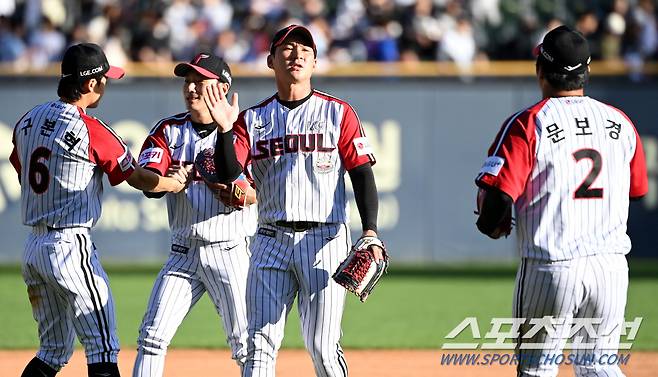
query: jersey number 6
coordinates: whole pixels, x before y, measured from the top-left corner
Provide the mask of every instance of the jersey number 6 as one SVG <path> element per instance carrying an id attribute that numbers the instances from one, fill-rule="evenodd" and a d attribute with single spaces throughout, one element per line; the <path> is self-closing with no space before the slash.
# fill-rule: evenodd
<path id="1" fill-rule="evenodd" d="M 603 198 L 603 188 L 590 188 L 597 178 L 601 171 L 602 167 L 602 159 L 601 155 L 597 150 L 591 149 L 580 149 L 572 154 L 577 163 L 584 159 L 588 159 L 592 161 L 592 166 L 590 171 L 584 180 L 578 187 L 574 193 L 574 199 L 599 199 Z"/>
<path id="2" fill-rule="evenodd" d="M 28 176 L 29 174 L 29 182 L 30 186 L 35 193 L 40 194 L 44 193 L 48 188 L 50 177 L 48 167 L 40 159 L 48 160 L 51 155 L 51 151 L 45 147 L 39 147 L 34 150 L 30 158 Z"/>

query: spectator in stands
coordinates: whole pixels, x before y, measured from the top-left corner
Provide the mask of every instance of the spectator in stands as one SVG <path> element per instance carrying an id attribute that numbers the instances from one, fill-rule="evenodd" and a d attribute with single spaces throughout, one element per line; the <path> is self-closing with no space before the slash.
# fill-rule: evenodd
<path id="1" fill-rule="evenodd" d="M 457 20 L 455 27 L 445 32 L 440 42 L 438 56 L 439 60 L 450 60 L 456 63 L 461 70 L 468 70 L 475 58 L 477 52 L 472 25 L 466 17 L 462 17 Z"/>
<path id="2" fill-rule="evenodd" d="M 40 28 L 32 33 L 28 39 L 28 52 L 31 64 L 36 68 L 44 67 L 48 64 L 53 62 L 60 61 L 64 50 L 66 46 L 66 39 L 63 33 L 55 27 L 48 17 L 43 17 Z"/>
<path id="3" fill-rule="evenodd" d="M 403 33 L 400 44 L 404 51 L 405 60 L 412 60 L 414 56 L 421 60 L 435 60 L 438 44 L 443 32 L 439 21 L 437 17 L 438 9 L 432 0 L 419 0 L 404 9 L 401 17 L 402 21 Z"/>
<path id="4" fill-rule="evenodd" d="M 22 38 L 22 30 L 20 25 L 16 20 L 1 16 L 0 19 L 0 62 L 17 62 L 25 56 L 26 50 L 26 46 Z"/>
<path id="5" fill-rule="evenodd" d="M 363 24 L 363 36 L 368 55 L 368 60 L 375 61 L 399 61 L 399 54 L 397 39 L 402 33 L 402 26 L 396 21 L 395 4 L 392 0 L 367 0 L 366 17 Z"/>
<path id="6" fill-rule="evenodd" d="M 530 59 L 536 42 L 557 21 L 575 27 L 588 37 L 595 58 L 612 59 L 622 57 L 631 66 L 641 71 L 644 61 L 656 59 L 658 35 L 656 23 L 656 0 L 560 1 L 540 0 L 202 0 L 0 0 L 0 13 L 12 22 L 4 21 L 0 33 L 0 60 L 18 62 L 28 53 L 35 58 L 24 59 L 36 69 L 58 60 L 66 46 L 84 39 L 118 51 L 123 50 L 130 60 L 146 62 L 188 60 L 202 48 L 212 49 L 232 63 L 260 61 L 267 52 L 272 34 L 283 22 L 293 20 L 310 28 L 317 37 L 319 64 L 361 61 L 410 61 L 443 59 L 457 61 L 463 65 L 481 57 L 497 60 Z M 14 64 L 25 69 L 26 64 Z"/>

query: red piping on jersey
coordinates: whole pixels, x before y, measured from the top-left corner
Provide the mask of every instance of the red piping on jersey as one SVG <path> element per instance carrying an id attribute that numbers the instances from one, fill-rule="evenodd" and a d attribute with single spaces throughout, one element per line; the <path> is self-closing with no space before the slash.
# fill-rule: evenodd
<path id="1" fill-rule="evenodd" d="M 23 115 L 16 124 L 13 131 L 12 136 L 12 142 L 13 146 L 12 151 L 9 158 L 10 162 L 18 174 L 19 184 L 21 180 L 21 164 L 17 149 L 15 134 L 16 136 L 16 131 L 19 125 L 23 120 L 27 114 L 28 114 L 32 111 L 30 110 Z"/>
<path id="2" fill-rule="evenodd" d="M 313 90 L 313 95 L 326 100 L 340 103 L 342 105 L 349 106 L 349 104 L 345 101 L 339 98 L 330 95 L 326 93 L 315 90 Z"/>
<path id="3" fill-rule="evenodd" d="M 275 99 L 276 99 L 276 94 L 275 94 L 270 97 L 251 107 L 243 111 L 242 113 L 244 113 L 248 110 L 256 109 L 267 105 Z"/>
<path id="4" fill-rule="evenodd" d="M 531 124 L 534 128 L 536 125 L 535 116 L 551 98 L 546 98 L 541 101 L 517 113 L 508 119 L 505 126 L 500 131 L 495 141 L 496 147 L 489 156 L 496 156 L 501 146 L 504 139 L 513 125 L 520 118 L 527 116 L 528 121 L 526 124 L 522 123 L 520 124 L 526 126 L 524 130 L 527 135 Z M 533 128 L 532 139 L 527 140 L 530 141 L 534 139 L 536 135 Z"/>
<path id="5" fill-rule="evenodd" d="M 185 124 L 188 120 L 191 121 L 191 116 L 189 112 L 181 113 L 164 118 L 157 122 L 151 129 L 149 133 L 149 136 L 154 134 L 158 132 L 160 128 L 165 128 L 172 125 L 181 126 Z"/>
<path id="6" fill-rule="evenodd" d="M 550 98 L 547 98 L 515 114 L 506 121 L 497 136 L 489 151 L 488 156 L 496 156 L 505 159 L 503 169 L 516 172 L 504 180 L 482 172 L 476 177 L 476 184 L 480 187 L 494 187 L 504 192 L 514 200 L 516 200 L 518 196 L 523 190 L 536 163 L 536 150 L 537 146 L 536 133 L 536 116 Z M 499 155 L 501 151 L 501 146 L 505 145 L 508 137 L 513 131 L 516 136 L 524 138 L 528 148 L 527 155 L 518 155 L 514 158 L 523 158 L 523 161 L 508 161 L 504 155 Z M 518 171 L 523 168 L 523 172 Z"/>
<path id="7" fill-rule="evenodd" d="M 80 115 L 81 119 L 87 128 L 87 131 L 89 135 L 88 155 L 89 160 L 95 163 L 98 163 L 94 157 L 92 151 L 92 145 L 94 142 L 91 136 L 92 133 L 90 129 L 90 125 L 97 125 L 106 129 L 123 147 L 125 152 L 127 148 L 120 137 L 110 128 L 98 119 L 88 115 L 79 107 L 77 107 L 78 111 Z"/>

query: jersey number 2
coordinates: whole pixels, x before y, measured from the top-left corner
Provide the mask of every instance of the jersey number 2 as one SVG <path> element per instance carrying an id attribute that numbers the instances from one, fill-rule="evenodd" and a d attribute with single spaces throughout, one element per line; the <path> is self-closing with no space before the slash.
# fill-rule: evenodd
<path id="1" fill-rule="evenodd" d="M 41 160 L 48 160 L 51 155 L 51 151 L 44 147 L 39 147 L 34 150 L 30 158 L 28 176 L 29 174 L 29 182 L 30 186 L 35 193 L 40 194 L 44 193 L 48 188 L 50 177 L 48 168 Z"/>
<path id="2" fill-rule="evenodd" d="M 599 199 L 603 198 L 603 188 L 591 188 L 591 186 L 595 181 L 600 173 L 602 168 L 602 159 L 601 155 L 597 150 L 591 149 L 582 149 L 572 153 L 577 163 L 584 159 L 588 159 L 592 161 L 592 168 L 582 183 L 578 187 L 574 193 L 574 199 Z"/>

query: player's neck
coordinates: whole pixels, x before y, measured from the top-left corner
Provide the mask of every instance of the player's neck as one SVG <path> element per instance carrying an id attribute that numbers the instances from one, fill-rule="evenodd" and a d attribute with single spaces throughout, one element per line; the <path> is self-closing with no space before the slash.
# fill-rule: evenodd
<path id="1" fill-rule="evenodd" d="M 583 88 L 575 90 L 556 90 L 552 88 L 545 88 L 543 91 L 543 97 L 544 99 L 549 98 L 561 97 L 580 96 L 584 96 L 584 90 Z"/>
<path id="2" fill-rule="evenodd" d="M 277 83 L 277 87 L 278 95 L 279 99 L 286 101 L 295 101 L 303 99 L 307 97 L 311 92 L 311 86 L 310 81 L 302 83 Z"/>
<path id="3" fill-rule="evenodd" d="M 89 107 L 90 103 L 89 98 L 83 95 L 78 100 L 72 101 L 64 98 L 60 98 L 61 101 L 80 108 L 84 111 L 86 111 L 87 107 Z"/>
<path id="4" fill-rule="evenodd" d="M 213 123 L 213 121 L 212 117 L 208 111 L 204 112 L 194 111 L 196 110 L 190 110 L 190 116 L 192 121 L 196 123 L 204 124 L 208 124 Z"/>

